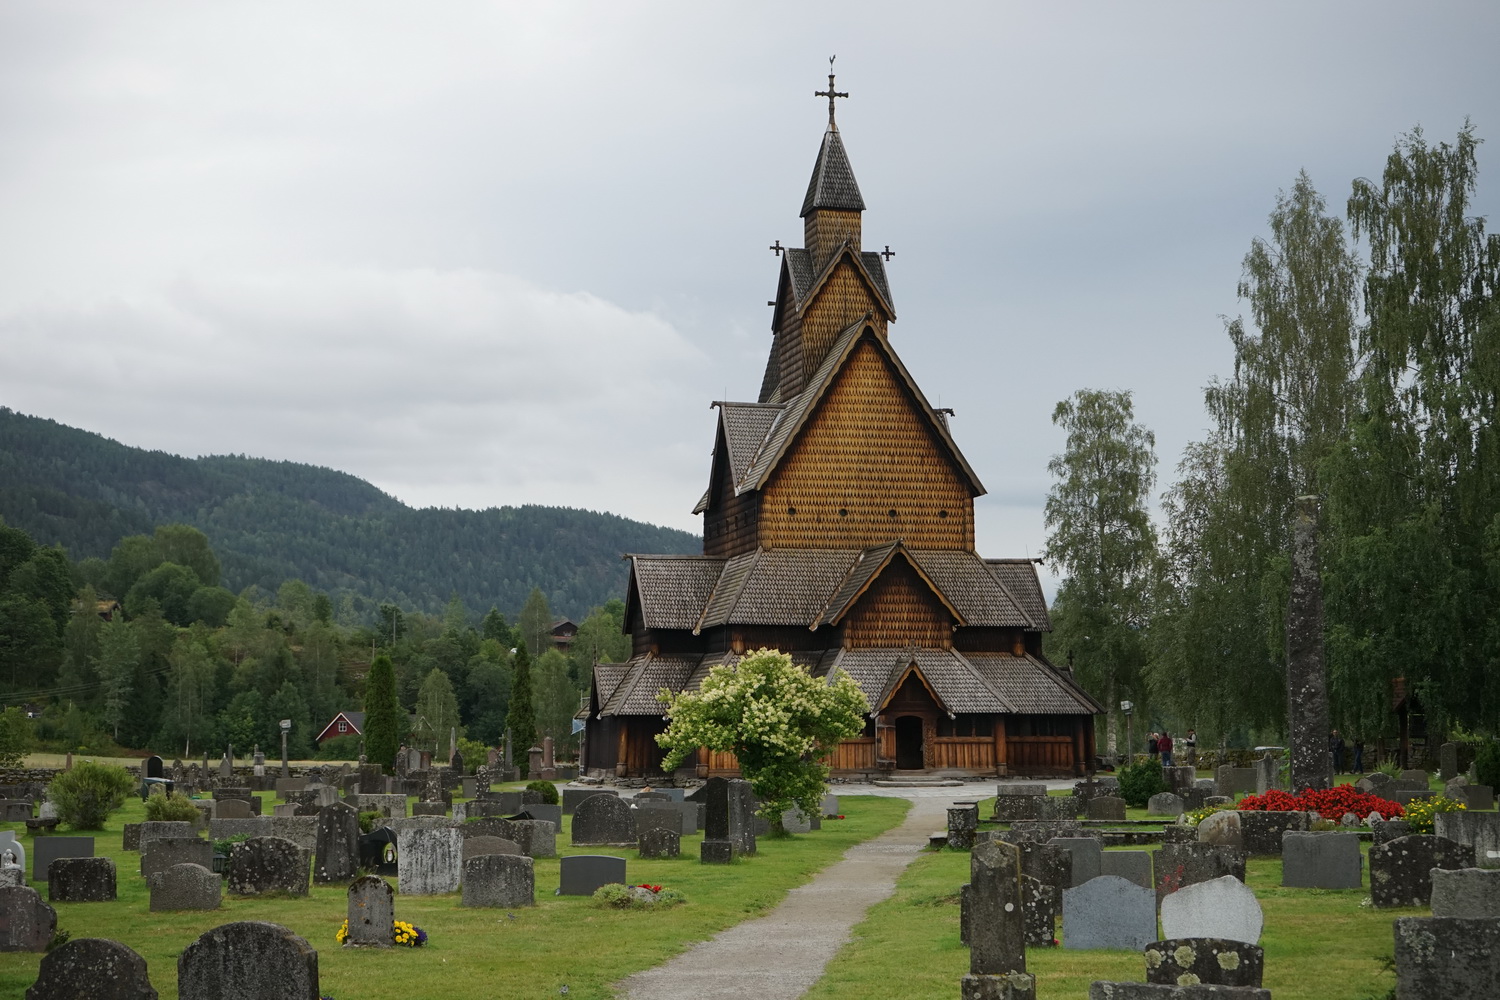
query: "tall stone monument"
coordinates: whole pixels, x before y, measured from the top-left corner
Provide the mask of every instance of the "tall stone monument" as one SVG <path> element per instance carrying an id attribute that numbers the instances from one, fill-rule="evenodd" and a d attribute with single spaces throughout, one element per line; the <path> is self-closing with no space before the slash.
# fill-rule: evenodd
<path id="1" fill-rule="evenodd" d="M 1020 850 L 1013 845 L 998 841 L 989 841 L 975 846 L 971 855 L 969 903 L 969 944 L 971 955 L 970 972 L 961 982 L 961 1000 L 1028 1000 L 1035 995 L 1035 979 L 1025 972 L 1025 928 L 1020 878 Z"/>
<path id="2" fill-rule="evenodd" d="M 1318 547 L 1319 502 L 1316 496 L 1303 496 L 1296 499 L 1293 521 L 1290 595 L 1286 622 L 1288 718 L 1290 749 L 1290 782 L 1293 795 L 1309 788 L 1323 789 L 1332 788 L 1332 764 L 1329 750 L 1330 720 L 1324 652 L 1323 600 Z"/>

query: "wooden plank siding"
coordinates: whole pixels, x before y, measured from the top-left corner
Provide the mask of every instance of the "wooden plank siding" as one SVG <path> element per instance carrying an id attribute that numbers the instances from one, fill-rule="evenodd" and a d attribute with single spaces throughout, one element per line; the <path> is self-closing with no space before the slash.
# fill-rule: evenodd
<path id="1" fill-rule="evenodd" d="M 1006 761 L 1009 772 L 1022 774 L 1045 772 L 1071 775 L 1074 771 L 1074 736 L 1029 736 L 1025 737 L 1012 737 L 1006 740 Z"/>
<path id="2" fill-rule="evenodd" d="M 932 742 L 932 767 L 939 769 L 962 769 L 992 771 L 995 766 L 995 741 L 989 737 L 933 737 Z"/>

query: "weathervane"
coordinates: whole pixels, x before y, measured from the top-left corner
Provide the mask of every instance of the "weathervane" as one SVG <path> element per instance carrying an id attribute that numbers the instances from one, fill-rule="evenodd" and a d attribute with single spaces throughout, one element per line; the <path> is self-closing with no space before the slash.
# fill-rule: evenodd
<path id="1" fill-rule="evenodd" d="M 835 76 L 833 70 L 833 65 L 837 55 L 830 57 L 830 68 L 828 90 L 815 92 L 815 96 L 828 97 L 829 107 L 829 126 L 835 128 L 835 98 L 846 98 L 850 95 L 846 92 L 838 92 L 835 88 Z"/>

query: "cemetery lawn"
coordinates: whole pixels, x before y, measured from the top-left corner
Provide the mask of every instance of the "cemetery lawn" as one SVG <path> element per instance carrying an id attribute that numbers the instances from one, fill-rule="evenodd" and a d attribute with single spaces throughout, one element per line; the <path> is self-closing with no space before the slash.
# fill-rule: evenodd
<path id="1" fill-rule="evenodd" d="M 1388 964 L 1393 954 L 1393 920 L 1400 916 L 1430 916 L 1427 908 L 1377 909 L 1361 906 L 1369 889 L 1337 891 L 1282 888 L 1280 858 L 1251 859 L 1246 880 L 1263 906 L 1265 924 L 1260 943 L 1265 950 L 1264 985 L 1277 1000 L 1383 1000 L 1396 983 Z M 903 873 L 893 897 L 873 907 L 805 1000 L 837 1000 L 852 996 L 900 995 L 904 1000 L 953 1000 L 962 976 L 968 972 L 969 952 L 959 941 L 959 886 L 968 880 L 969 852 L 944 850 L 924 853 Z M 1046 1000 L 1086 1000 L 1090 983 L 1096 980 L 1144 982 L 1144 958 L 1138 952 L 1028 948 L 1027 971 L 1037 976 L 1037 996 Z"/>
<path id="2" fill-rule="evenodd" d="M 143 820 L 143 805 L 135 798 L 110 818 L 106 831 L 95 831 L 96 854 L 116 859 L 120 898 L 110 903 L 56 904 L 59 928 L 75 938 L 102 937 L 121 941 L 145 957 L 153 986 L 164 1000 L 176 1000 L 176 960 L 181 951 L 207 929 L 237 920 L 266 920 L 287 926 L 317 948 L 322 994 L 338 1000 L 409 1000 L 439 996 L 443 1000 L 500 1000 L 555 996 L 567 985 L 569 999 L 602 1000 L 613 995 L 609 984 L 670 959 L 690 945 L 778 905 L 788 890 L 808 882 L 818 871 L 839 860 L 847 849 L 900 824 L 911 804 L 903 799 L 869 796 L 840 796 L 846 819 L 825 821 L 821 830 L 785 839 L 760 838 L 758 856 L 727 866 L 704 866 L 697 861 L 701 836 L 683 837 L 681 858 L 641 861 L 633 849 L 568 847 L 571 816 L 565 816 L 558 838 L 559 854 L 613 854 L 627 858 L 629 880 L 680 889 L 689 902 L 660 912 L 599 909 L 590 898 L 554 896 L 560 872 L 557 858 L 535 861 L 537 907 L 508 910 L 461 908 L 458 894 L 430 897 L 396 896 L 396 917 L 426 929 L 430 942 L 421 948 L 343 950 L 333 938 L 346 914 L 346 885 L 313 886 L 308 897 L 231 898 L 216 912 L 151 913 L 137 853 L 121 850 L 122 824 Z M 20 997 L 34 981 L 41 954 L 0 953 L 0 997 Z M 0 824 L 14 831 L 28 851 L 32 843 L 22 824 Z M 262 793 L 267 813 L 273 793 Z"/>

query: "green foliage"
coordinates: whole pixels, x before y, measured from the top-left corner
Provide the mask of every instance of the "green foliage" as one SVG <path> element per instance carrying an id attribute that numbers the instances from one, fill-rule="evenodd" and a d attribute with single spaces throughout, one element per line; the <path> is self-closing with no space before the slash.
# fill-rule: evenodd
<path id="1" fill-rule="evenodd" d="M 1500 787 L 1500 740 L 1491 740 L 1481 741 L 1476 747 L 1474 766 L 1478 783 L 1488 785 L 1493 788 Z"/>
<path id="2" fill-rule="evenodd" d="M 73 768 L 54 777 L 48 789 L 51 798 L 57 806 L 59 820 L 74 830 L 99 830 L 103 828 L 109 814 L 123 806 L 126 797 L 136 790 L 136 780 L 122 768 L 85 760 L 75 763 Z"/>
<path id="3" fill-rule="evenodd" d="M 555 649 L 548 649 L 537 661 L 533 672 L 535 676 L 535 714 L 539 735 L 553 737 L 556 751 L 561 754 L 566 753 L 575 743 L 572 728 L 573 718 L 579 708 L 580 692 L 569 675 L 569 662 L 567 656 Z"/>
<path id="4" fill-rule="evenodd" d="M 332 737 L 319 744 L 315 758 L 319 760 L 346 761 L 357 761 L 359 754 L 360 736 L 350 733 L 345 735 Z"/>
<path id="5" fill-rule="evenodd" d="M 464 760 L 464 774 L 471 775 L 476 773 L 478 767 L 487 763 L 489 746 L 484 743 L 465 737 L 461 737 L 458 742 L 458 749 Z"/>
<path id="6" fill-rule="evenodd" d="M 677 890 L 663 887 L 656 891 L 642 886 L 627 886 L 616 882 L 600 887 L 591 898 L 601 907 L 613 909 L 648 909 L 665 908 L 687 902 L 685 894 Z"/>
<path id="7" fill-rule="evenodd" d="M 364 733 L 367 759 L 386 768 L 392 767 L 400 744 L 401 712 L 396 693 L 394 667 L 390 657 L 383 654 L 374 658 L 367 681 L 365 703 L 366 716 Z"/>
<path id="8" fill-rule="evenodd" d="M 446 758 L 450 742 L 450 731 L 459 724 L 458 704 L 450 679 L 441 669 L 433 668 L 426 676 L 421 685 L 416 705 L 416 728 L 412 735 L 415 745 L 424 748 L 433 748 L 435 761 Z M 458 734 L 462 736 L 461 726 Z"/>
<path id="9" fill-rule="evenodd" d="M 513 663 L 513 676 L 507 725 L 510 730 L 521 778 L 528 778 L 529 764 L 528 748 L 536 744 L 537 738 L 535 715 L 533 705 L 530 659 L 524 639 L 517 648 Z"/>
<path id="10" fill-rule="evenodd" d="M 361 811 L 359 814 L 359 826 L 361 834 L 368 834 L 375 828 L 375 824 L 382 819 L 382 814 L 378 811 Z"/>
<path id="11" fill-rule="evenodd" d="M 1467 805 L 1460 801 L 1439 795 L 1424 799 L 1416 799 L 1405 806 L 1403 818 L 1408 822 L 1411 835 L 1422 834 L 1429 835 L 1434 833 L 1434 816 L 1438 813 L 1446 813 L 1466 811 Z"/>
<path id="12" fill-rule="evenodd" d="M 554 619 L 546 597 L 539 587 L 533 587 L 528 595 L 518 618 L 516 629 L 518 640 L 539 657 L 552 647 L 550 629 Z"/>
<path id="13" fill-rule="evenodd" d="M 152 786 L 151 791 L 144 804 L 145 816 L 148 821 L 177 821 L 196 822 L 199 817 L 199 812 L 190 799 L 178 794 L 166 795 L 161 786 Z"/>
<path id="14" fill-rule="evenodd" d="M 527 790 L 536 792 L 541 795 L 543 804 L 557 805 L 560 801 L 559 793 L 555 784 L 549 781 L 536 780 L 530 782 L 525 786 Z"/>
<path id="15" fill-rule="evenodd" d="M 1119 768 L 1117 773 L 1120 795 L 1130 807 L 1144 808 L 1152 795 L 1171 790 L 1166 781 L 1160 763 L 1153 760 L 1148 759 L 1137 763 Z"/>
<path id="16" fill-rule="evenodd" d="M 763 812 L 779 828 L 781 812 L 794 805 L 815 816 L 826 788 L 828 770 L 822 762 L 839 742 L 861 734 L 869 704 L 856 682 L 841 671 L 831 684 L 813 677 L 786 654 L 764 648 L 747 655 L 734 666 L 721 665 L 711 670 L 698 691 L 662 692 L 659 697 L 666 703 L 669 726 L 656 740 L 668 751 L 662 767 L 670 773 L 699 747 L 735 753 L 742 772 L 764 804 Z"/>
<path id="17" fill-rule="evenodd" d="M 15 768 L 21 766 L 22 762 L 33 746 L 33 727 L 32 722 L 23 709 L 17 706 L 10 706 L 0 713 L 0 768 Z"/>
<path id="18" fill-rule="evenodd" d="M 186 618 L 191 622 L 202 622 L 213 628 L 219 628 L 226 624 L 230 613 L 239 601 L 236 595 L 224 588 L 215 586 L 202 586 L 193 591 L 186 603 Z"/>
<path id="19" fill-rule="evenodd" d="M 251 834 L 245 833 L 213 840 L 213 853 L 218 856 L 228 857 L 232 852 L 234 846 L 251 838 Z"/>

